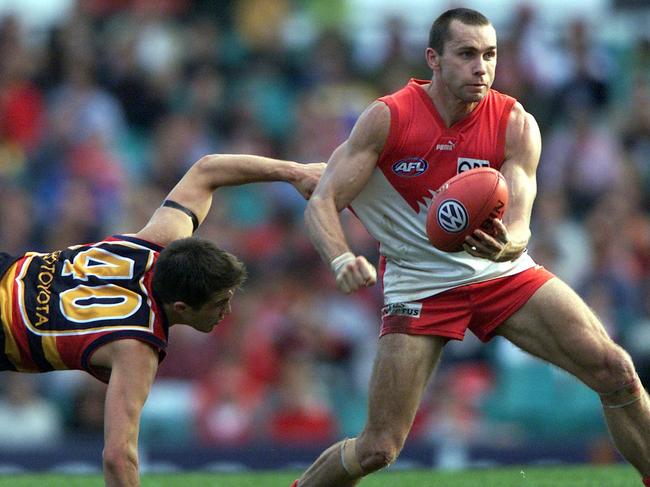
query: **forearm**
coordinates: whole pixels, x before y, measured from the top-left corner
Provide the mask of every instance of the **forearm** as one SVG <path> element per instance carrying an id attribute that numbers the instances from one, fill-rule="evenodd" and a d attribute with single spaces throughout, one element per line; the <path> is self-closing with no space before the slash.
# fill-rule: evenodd
<path id="1" fill-rule="evenodd" d="M 344 235 L 338 211 L 333 200 L 314 196 L 310 201 L 305 211 L 305 222 L 310 238 L 324 261 L 328 264 L 336 257 L 350 250 Z"/>
<path id="2" fill-rule="evenodd" d="M 138 442 L 141 412 L 154 380 L 158 366 L 158 353 L 149 345 L 134 339 L 123 339 L 114 341 L 101 347 L 97 353 L 104 353 L 104 360 L 100 355 L 93 364 L 110 366 L 111 372 L 105 403 L 103 463 L 106 485 L 113 487 L 136 487 L 140 485 L 139 476 Z"/>
<path id="3" fill-rule="evenodd" d="M 197 172 L 198 176 L 204 181 L 210 191 L 214 191 L 219 187 L 237 185 L 256 182 L 275 181 L 283 181 L 295 183 L 300 176 L 298 163 L 260 156 L 250 155 L 215 154 L 206 156 L 197 161 L 192 169 Z"/>
<path id="4" fill-rule="evenodd" d="M 508 247 L 506 250 L 505 257 L 510 259 L 516 257 L 524 251 L 527 246 L 531 236 L 530 223 L 532 208 L 536 194 L 536 182 L 534 172 L 526 172 L 526 168 L 519 165 L 512 164 L 506 169 L 505 173 L 506 177 L 509 182 L 509 207 L 504 216 L 503 222 L 507 228 L 508 234 Z"/>

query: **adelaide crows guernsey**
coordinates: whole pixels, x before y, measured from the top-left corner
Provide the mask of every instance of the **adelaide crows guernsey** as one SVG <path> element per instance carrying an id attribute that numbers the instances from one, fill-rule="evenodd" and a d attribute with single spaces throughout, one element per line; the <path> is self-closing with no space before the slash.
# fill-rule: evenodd
<path id="1" fill-rule="evenodd" d="M 111 341 L 127 338 L 137 339 L 148 343 L 158 351 L 160 360 L 164 358 L 167 341 L 168 325 L 163 312 L 154 299 L 151 286 L 153 266 L 162 247 L 133 237 L 116 235 L 96 243 L 75 246 L 49 253 L 27 253 L 9 267 L 0 280 L 0 370 L 14 370 L 26 372 L 41 372 L 64 369 L 85 370 L 104 382 L 108 381 L 110 371 L 91 367 L 90 358 L 97 348 Z"/>
<path id="2" fill-rule="evenodd" d="M 447 253 L 438 250 L 431 245 L 426 234 L 425 223 L 432 196 L 443 183 L 458 173 L 478 167 L 491 167 L 499 170 L 505 158 L 505 136 L 508 119 L 515 100 L 494 90 L 489 90 L 487 95 L 467 117 L 447 128 L 433 102 L 422 87 L 429 82 L 411 79 L 405 87 L 393 94 L 378 99 L 389 107 L 391 119 L 388 137 L 375 169 L 368 183 L 350 206 L 369 232 L 380 244 L 380 273 L 383 283 L 385 304 L 415 301 L 463 285 L 515 274 L 535 265 L 534 261 L 525 253 L 514 261 L 498 263 L 472 256 L 466 252 Z"/>

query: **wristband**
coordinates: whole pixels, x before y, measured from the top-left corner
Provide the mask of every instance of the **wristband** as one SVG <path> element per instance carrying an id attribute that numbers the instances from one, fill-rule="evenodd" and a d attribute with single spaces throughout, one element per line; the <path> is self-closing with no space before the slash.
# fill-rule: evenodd
<path id="1" fill-rule="evenodd" d="M 351 262 L 355 260 L 355 256 L 352 252 L 348 251 L 335 258 L 330 262 L 330 266 L 335 275 L 338 277 L 339 273 L 344 266 Z"/>

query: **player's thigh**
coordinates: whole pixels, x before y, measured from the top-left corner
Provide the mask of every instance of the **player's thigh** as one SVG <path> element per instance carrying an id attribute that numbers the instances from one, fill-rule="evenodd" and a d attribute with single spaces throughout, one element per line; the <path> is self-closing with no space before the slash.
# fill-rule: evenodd
<path id="1" fill-rule="evenodd" d="M 557 277 L 546 282 L 530 299 L 526 304 L 497 329 L 497 333 L 509 340 L 524 350 L 564 369 L 575 375 L 589 386 L 596 388 L 601 384 L 601 371 L 606 371 L 612 360 L 623 359 L 625 354 L 611 339 L 600 321 L 582 299 L 567 285 Z"/>
<path id="2" fill-rule="evenodd" d="M 393 333 L 382 336 L 379 343 L 370 385 L 368 420 L 365 431 L 365 435 L 394 435 L 396 440 L 403 440 L 407 435 L 419 405 L 423 391 L 440 357 L 442 349 L 448 338 L 443 337 Z"/>

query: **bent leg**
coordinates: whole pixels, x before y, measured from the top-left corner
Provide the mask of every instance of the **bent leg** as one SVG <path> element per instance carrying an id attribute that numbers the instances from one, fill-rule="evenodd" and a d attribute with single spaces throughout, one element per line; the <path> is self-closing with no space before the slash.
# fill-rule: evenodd
<path id="1" fill-rule="evenodd" d="M 542 286 L 526 304 L 497 329 L 497 333 L 529 353 L 564 369 L 575 376 L 600 395 L 605 417 L 612 437 L 621 454 L 644 476 L 650 475 L 650 401 L 647 393 L 642 386 L 629 355 L 609 337 L 599 320 L 579 296 L 559 279 L 552 279 Z"/>
<path id="2" fill-rule="evenodd" d="M 439 359 L 447 339 L 442 337 L 409 335 L 396 333 L 384 335 L 380 340 L 371 380 L 369 394 L 368 419 L 364 430 L 356 440 L 348 440 L 344 450 L 345 440 L 330 447 L 309 467 L 299 480 L 299 487 L 326 487 L 333 486 L 346 487 L 355 485 L 361 477 L 389 465 L 396 459 L 409 432 L 420 402 L 422 393 Z"/>

